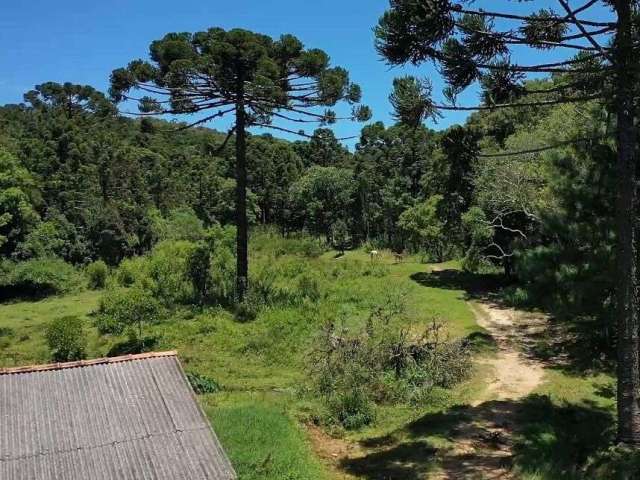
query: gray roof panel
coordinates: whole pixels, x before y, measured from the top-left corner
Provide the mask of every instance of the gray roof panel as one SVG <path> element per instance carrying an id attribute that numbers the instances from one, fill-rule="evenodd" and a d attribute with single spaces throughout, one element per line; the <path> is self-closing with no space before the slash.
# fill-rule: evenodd
<path id="1" fill-rule="evenodd" d="M 230 480 L 236 478 L 232 467 L 198 403 L 174 352 L 167 352 L 53 365 L 0 370 L 0 479 L 15 480 L 188 480 Z"/>

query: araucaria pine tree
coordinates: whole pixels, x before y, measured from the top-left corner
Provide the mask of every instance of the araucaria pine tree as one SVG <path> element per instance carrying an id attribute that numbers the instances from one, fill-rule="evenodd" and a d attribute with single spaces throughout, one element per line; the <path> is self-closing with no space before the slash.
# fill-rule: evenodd
<path id="1" fill-rule="evenodd" d="M 640 446 L 640 394 L 638 237 L 637 106 L 637 88 L 639 67 L 638 0 L 584 0 L 578 5 L 571 6 L 568 0 L 557 0 L 557 9 L 531 7 L 525 14 L 514 14 L 511 4 L 502 11 L 488 11 L 475 7 L 476 2 L 464 0 L 391 0 L 389 9 L 380 20 L 376 30 L 378 52 L 392 65 L 419 64 L 430 61 L 437 65 L 447 84 L 443 105 L 432 101 L 430 86 L 426 81 L 418 96 L 414 87 L 412 93 L 419 105 L 404 105 L 402 110 L 414 119 L 436 114 L 440 110 L 467 110 L 534 107 L 599 99 L 616 119 L 617 175 L 617 220 L 616 224 L 618 380 L 617 397 L 618 419 L 618 439 L 621 443 Z M 541 55 L 547 51 L 566 54 L 565 60 L 525 64 L 514 59 L 527 47 Z M 532 73 L 553 74 L 560 80 L 559 85 L 547 90 L 531 90 L 525 81 Z M 475 106 L 456 105 L 456 95 L 478 82 L 482 89 L 482 104 Z M 492 7 L 500 2 L 483 2 Z M 519 11 L 527 7 L 523 2 Z"/>
<path id="2" fill-rule="evenodd" d="M 248 285 L 248 240 L 246 142 L 247 130 L 252 127 L 263 127 L 305 135 L 302 131 L 287 128 L 286 122 L 293 124 L 316 123 L 321 125 L 332 124 L 338 120 L 338 116 L 331 108 L 343 100 L 354 107 L 346 119 L 365 121 L 370 118 L 370 109 L 359 104 L 361 97 L 361 88 L 350 81 L 348 72 L 344 68 L 330 66 L 330 59 L 326 53 L 317 49 L 305 49 L 302 43 L 292 35 L 284 35 L 278 41 L 264 35 L 241 29 L 226 30 L 213 28 L 203 32 L 191 33 L 172 33 L 150 44 L 150 61 L 134 60 L 125 68 L 115 70 L 111 77 L 111 95 L 116 102 L 131 101 L 137 102 L 141 115 L 197 115 L 197 119 L 187 126 L 196 126 L 227 115 L 235 117 L 226 140 L 235 135 L 237 256 L 236 289 L 237 301 L 243 300 Z"/>

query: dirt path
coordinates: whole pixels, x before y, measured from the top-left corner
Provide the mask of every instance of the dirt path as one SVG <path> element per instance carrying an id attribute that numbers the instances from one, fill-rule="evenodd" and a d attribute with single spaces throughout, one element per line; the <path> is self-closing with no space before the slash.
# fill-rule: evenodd
<path id="1" fill-rule="evenodd" d="M 478 361 L 492 370 L 490 383 L 474 402 L 464 410 L 463 419 L 452 428 L 449 438 L 453 447 L 437 451 L 436 457 L 441 468 L 437 473 L 421 474 L 416 471 L 409 478 L 435 480 L 510 480 L 515 478 L 511 472 L 513 449 L 513 439 L 519 400 L 532 393 L 543 382 L 544 370 L 543 364 L 529 357 L 526 353 L 532 345 L 532 336 L 546 328 L 547 319 L 542 316 L 506 308 L 489 300 L 470 303 L 479 323 L 494 339 L 498 350 L 496 355 Z M 371 471 L 370 475 L 354 476 L 345 473 L 339 465 L 346 460 L 363 457 L 368 452 L 360 445 L 331 437 L 318 427 L 309 427 L 309 436 L 315 452 L 331 469 L 335 479 L 378 479 L 378 473 Z M 401 480 L 401 477 L 385 476 L 385 480 Z"/>
<path id="2" fill-rule="evenodd" d="M 496 356 L 480 361 L 492 369 L 492 380 L 484 393 L 469 407 L 468 418 L 473 419 L 460 424 L 451 437 L 454 447 L 441 453 L 442 472 L 431 478 L 436 479 L 476 479 L 489 480 L 514 478 L 511 473 L 513 438 L 517 412 L 517 401 L 532 393 L 543 382 L 544 368 L 542 364 L 526 355 L 533 334 L 545 328 L 546 321 L 544 317 L 506 308 L 489 301 L 472 304 L 479 325 L 486 329 L 495 340 L 498 350 Z"/>

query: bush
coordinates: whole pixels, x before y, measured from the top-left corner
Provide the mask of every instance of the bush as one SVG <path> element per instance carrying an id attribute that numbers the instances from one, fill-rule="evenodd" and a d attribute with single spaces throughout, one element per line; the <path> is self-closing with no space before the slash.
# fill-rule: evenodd
<path id="1" fill-rule="evenodd" d="M 115 272 L 115 279 L 117 284 L 122 287 L 130 287 L 135 284 L 139 284 L 142 286 L 149 286 L 150 282 L 148 270 L 148 257 L 134 257 L 125 259 L 122 261 Z"/>
<path id="2" fill-rule="evenodd" d="M 504 290 L 502 295 L 505 302 L 510 305 L 516 308 L 524 308 L 531 304 L 528 291 L 520 287 L 509 287 Z"/>
<path id="3" fill-rule="evenodd" d="M 221 390 L 221 386 L 213 379 L 201 374 L 188 372 L 187 375 L 188 380 L 195 393 L 199 395 L 205 394 L 216 393 Z"/>
<path id="4" fill-rule="evenodd" d="M 258 233 L 252 237 L 251 246 L 252 251 L 264 253 L 270 256 L 279 257 L 286 255 L 297 255 L 309 258 L 317 258 L 327 251 L 326 245 L 322 244 L 316 239 L 304 234 L 292 234 L 285 237 L 272 230 L 266 230 Z"/>
<path id="5" fill-rule="evenodd" d="M 44 258 L 42 259 L 34 259 L 19 263 L 9 262 L 3 262 L 0 283 L 1 296 L 6 298 L 21 297 L 41 297 L 49 295 L 66 293 L 82 289 L 83 278 L 74 267 L 60 259 L 54 258 Z"/>
<path id="6" fill-rule="evenodd" d="M 212 248 L 210 244 L 206 242 L 199 242 L 191 252 L 187 259 L 186 274 L 191 283 L 198 302 L 203 304 L 208 300 L 211 287 L 212 276 L 211 275 L 211 252 Z"/>
<path id="7" fill-rule="evenodd" d="M 372 401 L 368 397 L 365 391 L 359 389 L 355 389 L 347 392 L 342 392 L 330 399 L 329 406 L 330 412 L 335 421 L 348 430 L 352 430 L 359 429 L 372 423 L 375 419 L 375 407 Z"/>
<path id="8" fill-rule="evenodd" d="M 196 242 L 202 239 L 205 233 L 203 223 L 191 208 L 181 208 L 172 210 L 164 217 L 157 211 L 151 212 L 151 229 L 155 237 L 159 242 L 170 241 L 179 241 L 184 240 L 192 242 Z"/>
<path id="9" fill-rule="evenodd" d="M 256 319 L 264 305 L 263 299 L 257 294 L 255 289 L 249 288 L 242 302 L 236 303 L 234 310 L 234 314 L 237 321 L 244 323 L 252 322 Z"/>
<path id="10" fill-rule="evenodd" d="M 48 326 L 45 335 L 49 347 L 52 351 L 52 359 L 57 362 L 75 361 L 86 358 L 86 333 L 83 319 L 73 316 L 66 316 L 52 321 Z"/>
<path id="11" fill-rule="evenodd" d="M 85 271 L 88 281 L 89 288 L 94 289 L 92 290 L 103 289 L 106 285 L 107 279 L 109 271 L 108 267 L 104 261 L 99 260 L 88 265 Z"/>
<path id="12" fill-rule="evenodd" d="M 149 276 L 152 281 L 151 288 L 155 297 L 167 306 L 189 302 L 193 297 L 193 289 L 187 275 L 187 262 L 195 247 L 193 243 L 185 241 L 167 241 L 157 244 L 148 257 Z"/>
<path id="13" fill-rule="evenodd" d="M 101 299 L 96 318 L 96 326 L 101 334 L 121 334 L 128 329 L 142 338 L 142 326 L 155 323 L 162 319 L 164 311 L 157 299 L 149 292 L 138 287 L 127 289 L 119 288 L 106 291 Z"/>

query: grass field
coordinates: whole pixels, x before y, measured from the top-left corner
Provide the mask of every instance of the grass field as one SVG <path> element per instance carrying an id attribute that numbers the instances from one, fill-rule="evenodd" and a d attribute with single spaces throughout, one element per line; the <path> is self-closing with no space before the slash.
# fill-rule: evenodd
<path id="1" fill-rule="evenodd" d="M 177 349 L 186 370 L 212 377 L 224 387 L 220 393 L 203 395 L 200 399 L 242 480 L 335 479 L 335 475 L 313 452 L 304 425 L 312 419 L 320 405 L 307 392 L 306 362 L 315 336 L 324 322 L 334 319 L 355 327 L 364 322 L 370 309 L 390 294 L 404 296 L 407 306 L 407 322 L 424 325 L 435 318 L 445 322 L 452 337 L 465 337 L 480 332 L 462 289 L 428 286 L 419 280 L 432 268 L 410 258 L 397 266 L 388 252 L 372 263 L 365 251 L 352 251 L 341 257 L 331 251 L 314 260 L 286 254 L 277 260 L 285 268 L 305 268 L 323 273 L 322 296 L 319 302 L 286 307 L 266 307 L 253 322 L 240 323 L 226 310 L 219 308 L 199 310 L 179 309 L 172 319 L 150 328 L 146 333 L 157 338 L 156 350 Z M 419 479 L 435 468 L 434 450 L 449 443 L 447 429 L 458 405 L 468 404 L 484 389 L 491 372 L 476 369 L 471 380 L 449 391 L 435 390 L 429 402 L 420 406 L 387 406 L 378 408 L 376 424 L 355 432 L 334 432 L 349 442 L 357 442 L 365 453 L 360 461 L 342 465 L 344 473 L 363 479 L 396 478 L 404 473 L 397 465 L 412 465 L 412 478 Z M 89 318 L 98 305 L 100 292 L 87 291 L 78 294 L 34 302 L 23 302 L 0 305 L 0 367 L 48 362 L 51 355 L 43 338 L 44 326 L 54 318 L 71 315 Z M 550 399 L 545 410 L 554 421 L 562 417 L 558 408 L 568 402 L 575 405 L 598 401 L 603 411 L 610 411 L 610 401 L 602 401 L 602 390 L 608 388 L 609 378 L 572 378 L 561 372 L 552 372 L 539 392 L 542 399 Z M 540 439 L 557 442 L 565 440 L 558 432 L 558 424 L 546 424 L 533 414 L 531 418 L 522 418 L 533 425 L 522 440 L 523 472 L 529 471 L 526 460 L 541 454 L 553 459 L 553 449 L 545 449 Z M 88 332 L 90 357 L 100 357 L 115 351 L 123 338 L 101 337 L 91 327 Z M 273 259 L 259 254 L 253 260 L 257 269 Z M 455 262 L 438 268 L 457 268 Z"/>

